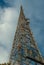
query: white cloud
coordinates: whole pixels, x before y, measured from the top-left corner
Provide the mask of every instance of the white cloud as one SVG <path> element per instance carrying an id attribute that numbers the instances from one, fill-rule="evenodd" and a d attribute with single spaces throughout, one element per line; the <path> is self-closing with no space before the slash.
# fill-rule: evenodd
<path id="1" fill-rule="evenodd" d="M 17 23 L 18 21 L 17 20 L 18 20 L 18 11 L 15 8 L 5 8 L 5 9 L 3 9 L 3 10 L 1 9 L 2 11 L 0 12 L 1 15 L 0 15 L 0 42 L 2 42 L 0 44 L 2 43 L 2 45 L 5 45 L 7 48 L 6 52 L 5 49 L 3 49 L 4 47 L 0 47 L 0 49 L 1 51 L 0 52 L 2 52 L 0 53 L 0 63 L 5 62 L 9 54 L 8 52 L 10 52 L 10 49 L 12 44 L 13 38 L 14 37 L 14 33 L 16 29 Z M 3 12 L 1 13 L 1 12 Z M 5 55 L 3 56 L 3 55 Z M 4 61 L 3 61 L 4 60 Z"/>
<path id="2" fill-rule="evenodd" d="M 0 54 L 0 63 L 3 63 L 8 61 L 8 52 L 6 50 L 5 51 L 3 47 L 0 47 L 0 51 L 1 49 Z"/>

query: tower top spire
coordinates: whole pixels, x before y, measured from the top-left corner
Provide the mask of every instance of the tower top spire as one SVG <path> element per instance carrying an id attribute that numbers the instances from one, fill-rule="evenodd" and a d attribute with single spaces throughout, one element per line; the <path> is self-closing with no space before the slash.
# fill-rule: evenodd
<path id="1" fill-rule="evenodd" d="M 20 11 L 20 18 L 24 18 L 25 17 L 24 14 L 22 5 L 21 4 Z"/>
<path id="2" fill-rule="evenodd" d="M 23 10 L 22 4 L 20 8 L 22 9 L 20 10 Z"/>

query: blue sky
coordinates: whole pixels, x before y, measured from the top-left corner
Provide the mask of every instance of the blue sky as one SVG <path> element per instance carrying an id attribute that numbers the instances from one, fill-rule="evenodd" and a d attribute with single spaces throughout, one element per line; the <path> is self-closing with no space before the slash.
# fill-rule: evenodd
<path id="1" fill-rule="evenodd" d="M 30 19 L 30 27 L 33 33 L 34 38 L 39 48 L 42 55 L 43 57 L 44 55 L 44 51 L 43 53 L 44 49 L 44 0 L 0 0 L 0 63 L 2 63 L 3 61 L 3 63 L 7 61 L 8 63 L 9 55 L 11 50 L 12 44 L 14 37 L 17 25 L 18 21 L 18 20 L 20 9 L 21 4 L 22 4 L 24 11 L 25 16 Z"/>

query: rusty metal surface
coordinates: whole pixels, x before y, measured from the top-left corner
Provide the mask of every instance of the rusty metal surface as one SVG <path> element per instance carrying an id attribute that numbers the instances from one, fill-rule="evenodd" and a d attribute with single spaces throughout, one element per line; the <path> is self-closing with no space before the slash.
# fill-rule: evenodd
<path id="1" fill-rule="evenodd" d="M 22 56 L 30 56 L 37 59 L 41 61 L 43 60 L 38 48 L 36 43 L 33 37 L 33 35 L 29 26 L 29 20 L 28 22 L 27 18 L 25 18 L 22 7 L 21 8 L 20 14 L 19 18 L 17 28 L 14 39 L 12 48 L 10 57 L 9 61 L 10 60 L 9 62 L 13 65 L 15 65 L 17 63 L 19 65 L 30 65 L 32 62 L 32 65 L 33 65 L 33 62 L 31 60 L 27 59 L 26 59 Z"/>

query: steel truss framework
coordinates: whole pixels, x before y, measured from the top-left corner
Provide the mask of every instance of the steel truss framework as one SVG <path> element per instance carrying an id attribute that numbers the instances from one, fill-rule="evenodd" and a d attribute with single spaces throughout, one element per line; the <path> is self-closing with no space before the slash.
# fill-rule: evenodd
<path id="1" fill-rule="evenodd" d="M 43 59 L 38 48 L 36 43 L 33 37 L 29 24 L 30 24 L 30 20 L 25 17 L 23 12 L 22 5 L 21 7 L 20 14 L 17 27 L 14 39 L 12 48 L 10 57 L 9 61 L 11 64 L 12 65 L 40 65 L 38 64 L 37 63 L 23 57 L 26 56 L 24 57 L 29 56 L 42 62 L 43 62 Z"/>

